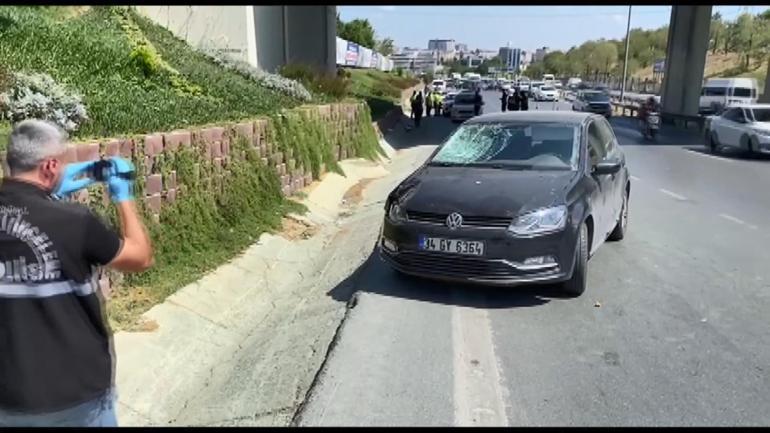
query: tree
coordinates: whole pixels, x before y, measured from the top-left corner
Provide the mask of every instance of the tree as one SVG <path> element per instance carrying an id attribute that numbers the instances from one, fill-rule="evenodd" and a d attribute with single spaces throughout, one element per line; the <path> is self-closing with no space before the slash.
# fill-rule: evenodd
<path id="1" fill-rule="evenodd" d="M 750 61 L 753 42 L 753 16 L 748 13 L 743 13 L 728 27 L 731 34 L 731 39 L 734 49 L 739 52 L 744 54 L 744 68 L 748 68 Z"/>
<path id="2" fill-rule="evenodd" d="M 566 56 L 563 52 L 559 51 L 554 51 L 545 55 L 543 59 L 543 63 L 544 69 L 546 73 L 550 73 L 556 75 L 561 75 L 566 73 L 567 65 L 566 67 L 567 60 Z"/>
<path id="3" fill-rule="evenodd" d="M 720 39 L 724 34 L 726 28 L 721 15 L 719 12 L 713 14 L 710 27 L 710 39 L 712 54 L 716 54 L 717 49 L 719 45 Z"/>
<path id="4" fill-rule="evenodd" d="M 375 32 L 371 25 L 367 19 L 355 19 L 340 26 L 341 20 L 338 24 L 338 36 L 341 38 L 371 49 L 375 49 Z"/>
<path id="5" fill-rule="evenodd" d="M 390 38 L 385 38 L 377 41 L 375 47 L 375 51 L 383 55 L 388 56 L 394 53 L 395 50 L 394 45 L 394 41 Z"/>

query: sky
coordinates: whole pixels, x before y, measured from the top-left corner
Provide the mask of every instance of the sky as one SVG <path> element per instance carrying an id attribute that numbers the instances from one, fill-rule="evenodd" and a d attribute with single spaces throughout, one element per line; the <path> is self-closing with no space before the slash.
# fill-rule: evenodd
<path id="1" fill-rule="evenodd" d="M 594 38 L 621 39 L 625 36 L 628 16 L 628 6 L 398 6 L 337 6 L 340 17 L 344 22 L 359 18 L 367 18 L 374 28 L 378 38 L 391 37 L 398 47 L 427 48 L 428 39 L 453 39 L 458 43 L 466 43 L 469 49 L 478 49 L 496 50 L 510 42 L 512 47 L 528 50 L 546 46 L 552 49 L 566 50 Z M 631 28 L 654 29 L 669 24 L 671 6 L 632 6 Z M 724 19 L 731 20 L 746 10 L 752 13 L 759 13 L 770 6 L 730 6 L 713 6 L 712 12 L 720 12 Z"/>

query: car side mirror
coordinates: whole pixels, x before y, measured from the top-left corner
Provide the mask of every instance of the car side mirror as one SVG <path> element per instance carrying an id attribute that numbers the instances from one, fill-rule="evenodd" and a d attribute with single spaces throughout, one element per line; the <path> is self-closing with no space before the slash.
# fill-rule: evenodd
<path id="1" fill-rule="evenodd" d="M 616 174 L 620 170 L 621 166 L 621 162 L 616 160 L 603 160 L 595 165 L 592 170 L 593 174 L 600 175 L 605 175 Z"/>

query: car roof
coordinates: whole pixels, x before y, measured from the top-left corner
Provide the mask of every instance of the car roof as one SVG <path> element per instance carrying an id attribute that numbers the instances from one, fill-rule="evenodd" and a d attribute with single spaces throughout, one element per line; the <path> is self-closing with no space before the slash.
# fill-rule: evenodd
<path id="1" fill-rule="evenodd" d="M 578 126 L 590 118 L 599 118 L 599 115 L 593 113 L 569 111 L 511 111 L 502 113 L 504 112 L 491 113 L 478 116 L 466 121 L 466 124 L 489 123 L 505 123 L 509 122 L 514 123 L 561 123 Z"/>
<path id="2" fill-rule="evenodd" d="M 731 106 L 731 108 L 734 107 L 741 107 L 751 109 L 770 109 L 770 103 L 756 103 L 754 104 L 743 104 Z"/>

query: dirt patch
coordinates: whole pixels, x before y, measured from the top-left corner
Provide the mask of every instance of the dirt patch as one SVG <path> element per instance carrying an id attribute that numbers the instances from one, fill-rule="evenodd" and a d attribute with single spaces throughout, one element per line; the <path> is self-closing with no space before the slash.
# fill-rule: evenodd
<path id="1" fill-rule="evenodd" d="M 343 199 L 343 203 L 347 206 L 353 206 L 359 204 L 363 199 L 363 192 L 366 187 L 370 183 L 375 180 L 373 177 L 368 179 L 363 179 L 353 186 L 344 194 Z"/>
<path id="2" fill-rule="evenodd" d="M 289 215 L 282 219 L 282 226 L 280 234 L 283 237 L 290 240 L 298 240 L 307 239 L 315 235 L 318 231 L 318 227 L 308 222 Z"/>
<path id="3" fill-rule="evenodd" d="M 134 288 L 127 288 L 121 287 L 116 290 L 113 290 L 107 302 L 107 307 L 110 326 L 114 332 L 120 331 L 137 332 L 150 332 L 155 330 L 158 326 L 156 322 L 141 318 L 135 311 L 145 311 L 151 306 L 156 304 L 160 301 L 154 297 L 150 291 L 140 287 Z"/>

